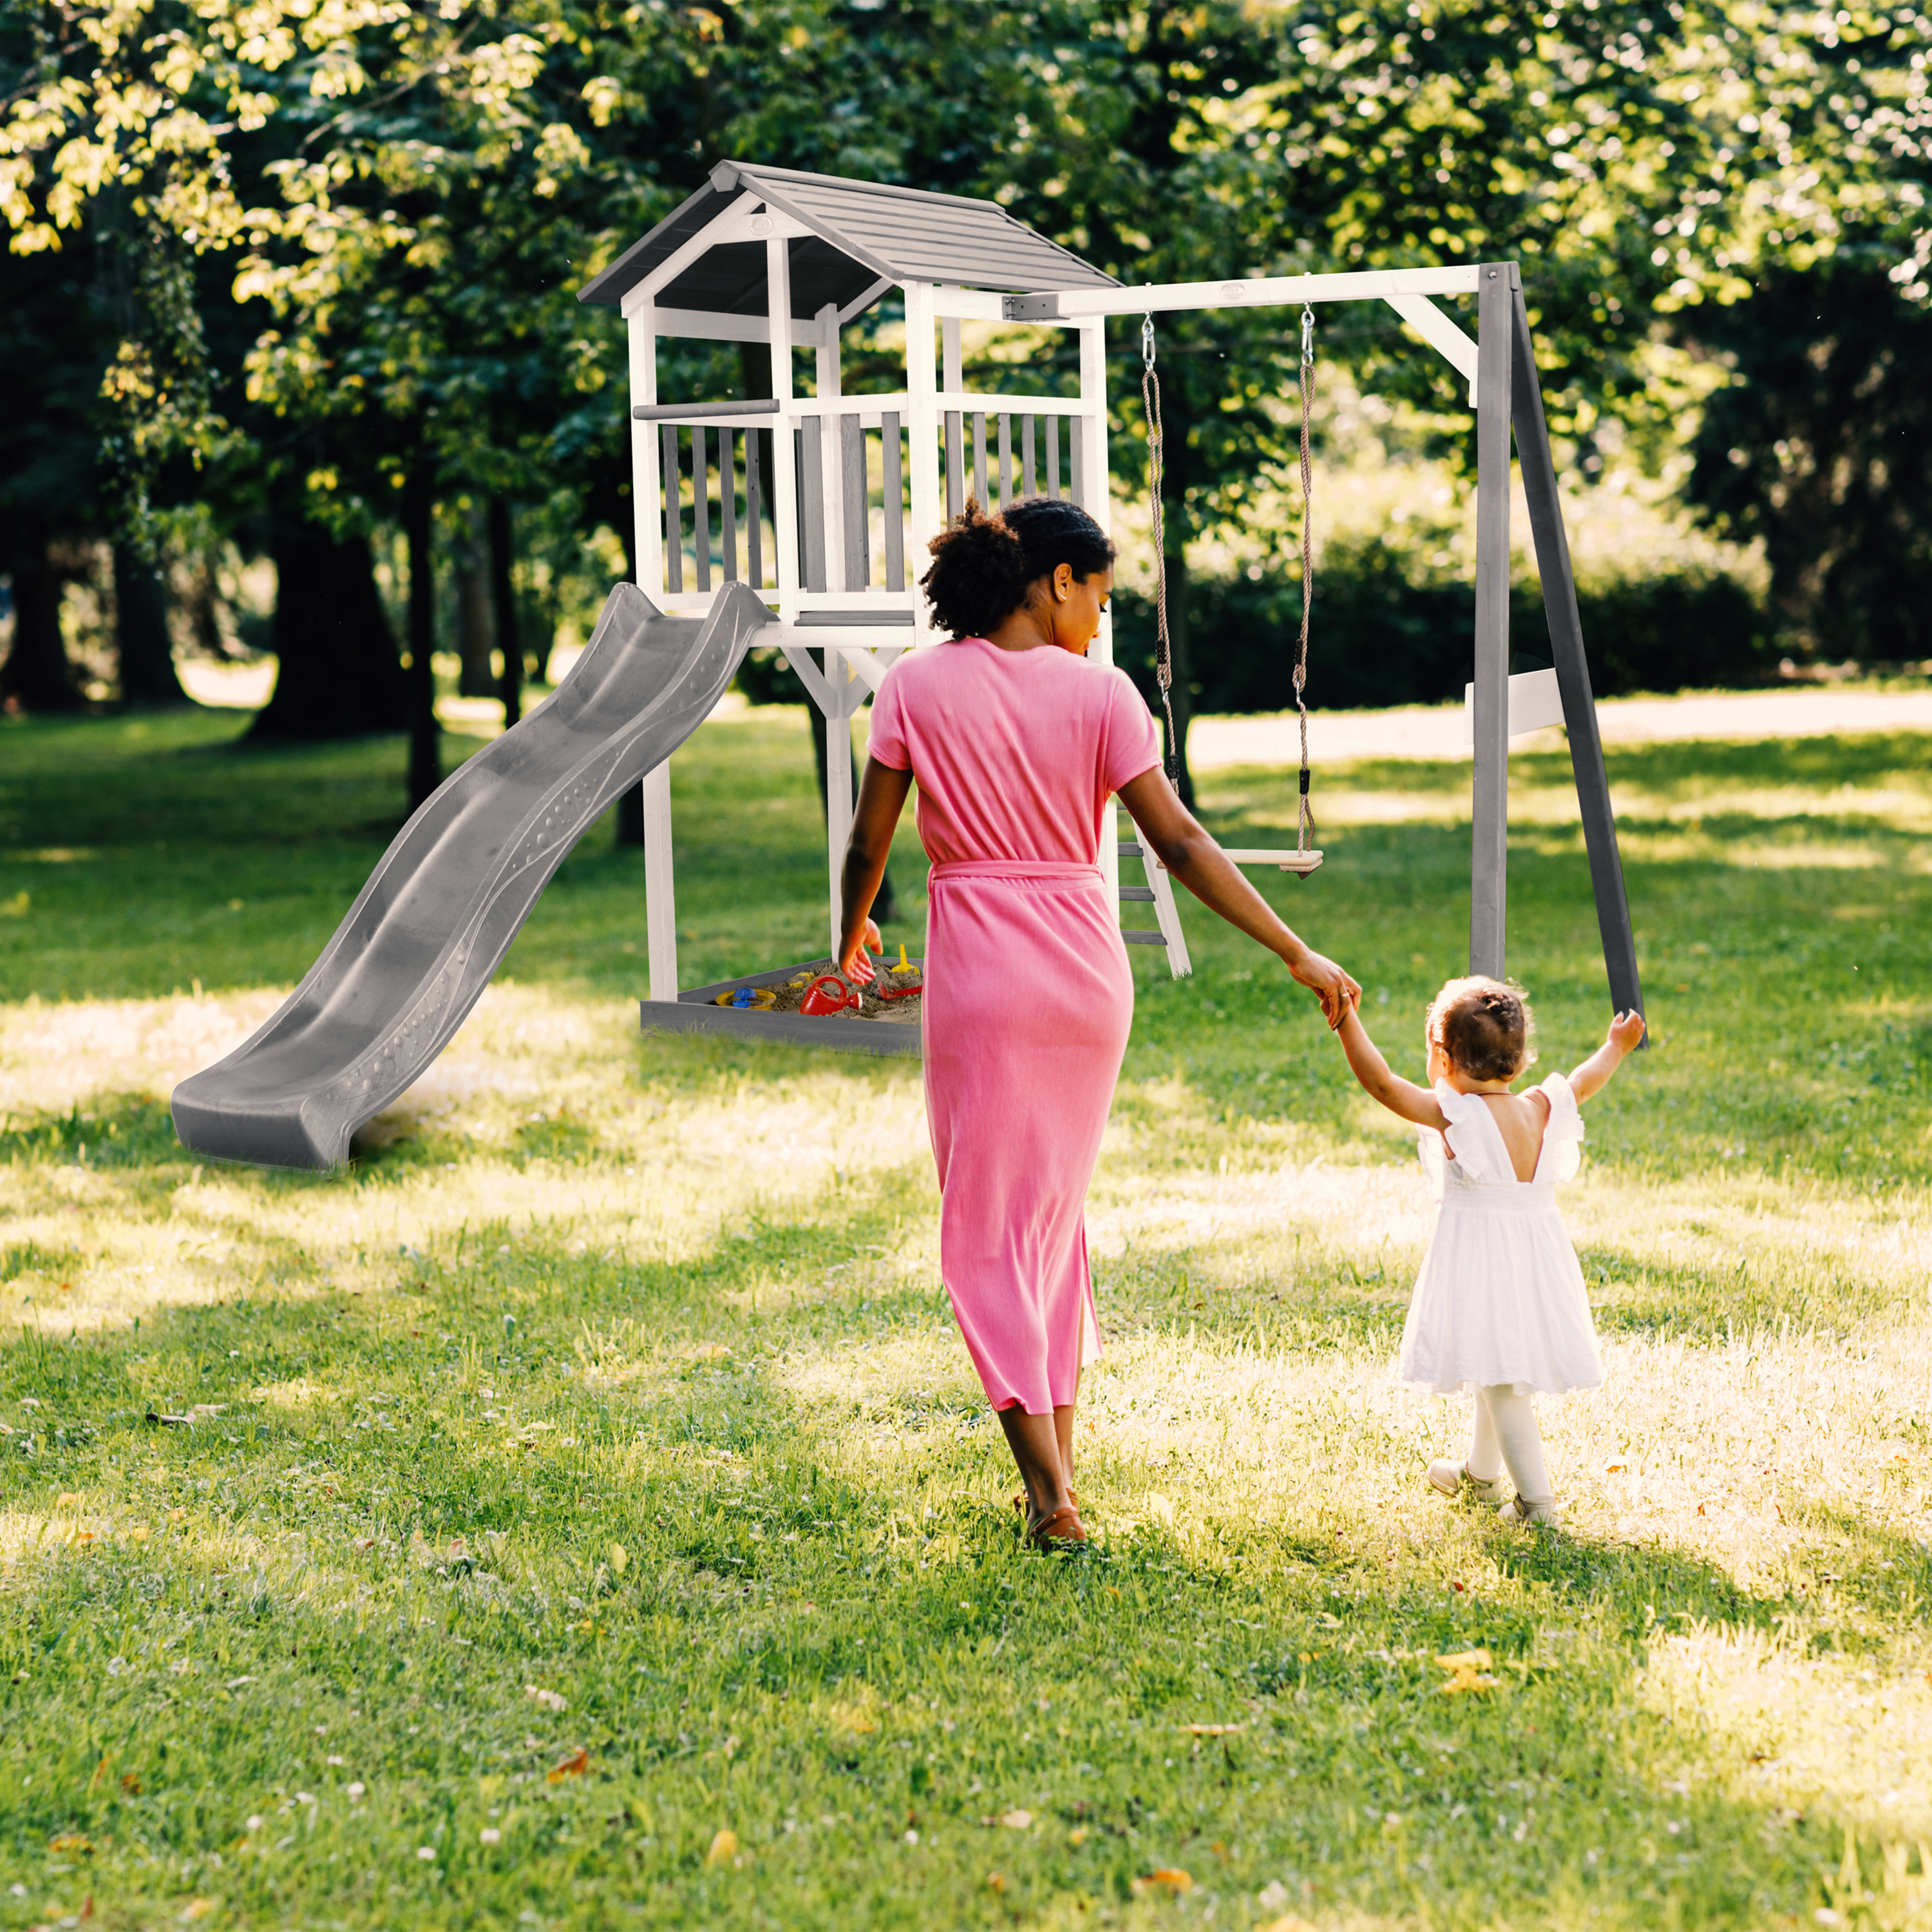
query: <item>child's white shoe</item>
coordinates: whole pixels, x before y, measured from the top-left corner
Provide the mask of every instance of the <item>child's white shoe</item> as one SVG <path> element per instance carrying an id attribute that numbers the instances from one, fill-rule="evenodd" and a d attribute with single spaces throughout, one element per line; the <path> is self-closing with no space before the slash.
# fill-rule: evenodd
<path id="1" fill-rule="evenodd" d="M 1518 1493 L 1502 1506 L 1501 1514 L 1505 1522 L 1554 1528 L 1560 1526 L 1560 1514 L 1553 1498 L 1534 1504 Z"/>
<path id="2" fill-rule="evenodd" d="M 1503 1477 L 1485 1480 L 1470 1477 L 1463 1462 L 1438 1459 L 1432 1462 L 1428 1468 L 1428 1480 L 1440 1493 L 1456 1498 L 1466 1492 L 1472 1500 L 1492 1508 L 1502 1506 L 1507 1502 L 1510 1487 Z"/>

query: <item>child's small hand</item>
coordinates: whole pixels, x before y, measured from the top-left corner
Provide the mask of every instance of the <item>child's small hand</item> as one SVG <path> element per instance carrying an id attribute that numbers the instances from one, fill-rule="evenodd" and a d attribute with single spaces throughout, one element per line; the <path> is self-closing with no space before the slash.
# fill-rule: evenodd
<path id="1" fill-rule="evenodd" d="M 854 985 L 862 986 L 871 982 L 877 975 L 866 955 L 870 952 L 883 952 L 883 940 L 876 923 L 868 917 L 858 940 L 840 962 L 840 969 L 844 976 Z"/>
<path id="2" fill-rule="evenodd" d="M 1640 1043 L 1647 1029 L 1642 1015 L 1634 1010 L 1616 1015 L 1609 1027 L 1606 1042 L 1616 1047 L 1621 1054 L 1628 1054 Z"/>

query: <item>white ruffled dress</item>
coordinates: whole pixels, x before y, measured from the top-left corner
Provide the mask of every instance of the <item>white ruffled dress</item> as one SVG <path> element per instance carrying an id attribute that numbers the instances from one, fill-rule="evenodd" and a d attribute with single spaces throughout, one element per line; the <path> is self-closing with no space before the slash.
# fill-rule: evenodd
<path id="1" fill-rule="evenodd" d="M 1550 1111 L 1533 1179 L 1519 1180 L 1498 1126 L 1486 1101 L 1438 1081 L 1434 1089 L 1454 1159 L 1444 1158 L 1442 1135 L 1426 1129 L 1419 1138 L 1424 1168 L 1439 1208 L 1438 1222 L 1412 1293 L 1402 1344 L 1398 1375 L 1403 1383 L 1445 1395 L 1507 1384 L 1520 1394 L 1598 1388 L 1604 1378 L 1585 1281 L 1556 1201 L 1556 1184 L 1576 1174 L 1586 1129 L 1569 1081 L 1559 1072 L 1540 1083 Z"/>

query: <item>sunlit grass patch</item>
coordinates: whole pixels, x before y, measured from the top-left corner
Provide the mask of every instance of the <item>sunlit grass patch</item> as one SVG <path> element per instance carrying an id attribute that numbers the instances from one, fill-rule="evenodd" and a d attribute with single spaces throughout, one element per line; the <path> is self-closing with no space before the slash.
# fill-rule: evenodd
<path id="1" fill-rule="evenodd" d="M 400 817 L 400 748 L 182 754 L 213 728 L 163 720 L 147 738 L 68 726 L 7 731 L 20 848 L 73 860 L 0 859 L 0 896 L 30 896 L 0 936 L 0 1925 L 202 1924 L 349 1928 L 452 1924 L 1639 1926 L 1904 1925 L 1917 1908 L 1931 1569 L 1931 920 L 1922 872 L 1923 741 L 1612 748 L 1655 1045 L 1590 1109 L 1584 1174 L 1567 1201 L 1604 1339 L 1605 1390 L 1542 1405 L 1567 1533 L 1534 1536 L 1435 1496 L 1422 1472 L 1464 1444 L 1468 1410 L 1398 1388 L 1391 1361 L 1430 1212 L 1408 1136 L 1364 1109 L 1318 1016 L 1267 959 L 1187 913 L 1196 976 L 1178 985 L 1137 956 L 1140 1007 L 1090 1215 L 1104 1354 L 1086 1378 L 1076 1448 L 1094 1550 L 1060 1564 L 1018 1548 L 1010 1466 L 948 1316 L 916 1067 L 638 1034 L 640 868 L 598 829 L 572 858 L 456 1042 L 332 1177 L 266 1174 L 194 1160 L 171 1137 L 169 1083 L 242 1038 L 306 966 Z M 1330 773 L 1329 864 L 1305 885 L 1259 873 L 1263 890 L 1364 980 L 1371 1030 L 1413 1072 L 1422 1006 L 1466 947 L 1467 766 L 1386 763 Z M 824 874 L 803 718 L 755 712 L 703 732 L 674 767 L 687 976 L 802 957 L 823 945 Z M 1519 758 L 1511 958 L 1538 1006 L 1545 1067 L 1568 1065 L 1600 1038 L 1606 1003 L 1564 752 Z M 1203 807 L 1224 831 L 1292 824 L 1292 773 L 1212 774 Z M 902 849 L 895 877 L 916 921 L 921 868 Z M 1749 864 L 1768 850 L 1872 862 Z"/>

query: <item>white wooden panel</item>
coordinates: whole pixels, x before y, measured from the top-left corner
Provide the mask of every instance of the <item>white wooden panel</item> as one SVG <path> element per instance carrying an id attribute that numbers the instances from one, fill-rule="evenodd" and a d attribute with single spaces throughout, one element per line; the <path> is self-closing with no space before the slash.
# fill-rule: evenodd
<path id="1" fill-rule="evenodd" d="M 661 596 L 664 579 L 662 508 L 662 476 L 657 430 L 652 423 L 632 422 L 634 535 L 639 588 L 655 601 Z M 647 300 L 628 312 L 626 323 L 631 406 L 652 407 L 658 403 L 655 313 Z"/>
<path id="2" fill-rule="evenodd" d="M 935 361 L 934 290 L 930 284 L 903 284 L 906 315 L 908 458 L 910 466 L 909 542 L 913 575 L 922 574 L 927 544 L 943 527 L 939 463 L 939 429 Z M 916 640 L 922 644 L 936 640 L 924 596 L 914 593 Z"/>
<path id="3" fill-rule="evenodd" d="M 675 1001 L 678 993 L 676 945 L 669 764 L 667 760 L 642 780 L 646 901 L 647 944 L 650 998 L 656 1001 Z"/>

